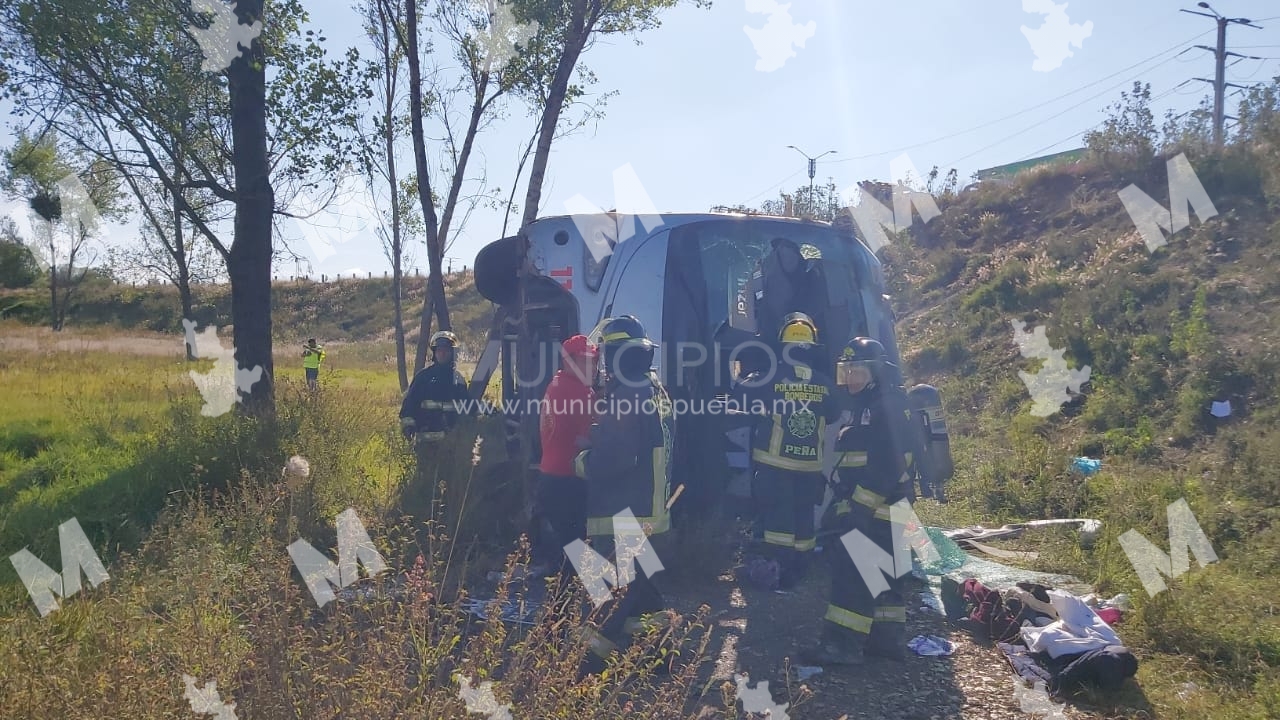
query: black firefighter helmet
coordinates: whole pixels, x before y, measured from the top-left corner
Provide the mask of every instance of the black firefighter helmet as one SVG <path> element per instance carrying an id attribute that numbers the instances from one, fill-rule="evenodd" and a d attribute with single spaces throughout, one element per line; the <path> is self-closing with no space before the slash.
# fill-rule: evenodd
<path id="1" fill-rule="evenodd" d="M 599 344 L 605 368 L 611 375 L 630 376 L 646 373 L 652 364 L 655 345 L 648 337 L 643 324 L 633 315 L 623 315 L 607 320 L 601 329 Z M 625 360 L 625 367 L 617 364 Z"/>
<path id="2" fill-rule="evenodd" d="M 860 390 L 874 387 L 889 380 L 888 370 L 890 365 L 885 348 L 879 341 L 868 337 L 855 337 L 844 347 L 836 363 L 837 383 L 843 387 L 856 380 L 863 385 Z"/>

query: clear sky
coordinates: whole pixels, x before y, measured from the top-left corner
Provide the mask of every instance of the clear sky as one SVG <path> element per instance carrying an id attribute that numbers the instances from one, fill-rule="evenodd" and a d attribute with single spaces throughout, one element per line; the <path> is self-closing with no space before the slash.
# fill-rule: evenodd
<path id="1" fill-rule="evenodd" d="M 599 76 L 598 91 L 617 90 L 598 125 L 558 142 L 552 154 L 541 214 L 564 214 L 566 200 L 579 193 L 605 210 L 614 206 L 613 171 L 629 162 L 658 211 L 704 211 L 716 204 L 755 204 L 807 182 L 806 160 L 786 145 L 795 145 L 811 155 L 837 150 L 819 161 L 817 182 L 831 178 L 843 190 L 864 179 L 891 179 L 889 162 L 904 150 L 919 170 L 958 168 L 962 179 L 979 169 L 1080 146 L 1079 135 L 1102 121 L 1104 108 L 1135 80 L 1150 82 L 1158 121 L 1166 109 L 1187 110 L 1210 90 L 1206 83 L 1185 80 L 1213 75 L 1213 54 L 1189 46 L 1215 43 L 1213 20 L 1177 12 L 1196 4 L 1157 0 L 1072 0 L 1052 13 L 1024 12 L 1023 6 L 1054 10 L 1051 0 L 795 0 L 781 7 L 773 0 L 715 0 L 711 10 L 682 7 L 666 12 L 661 28 L 640 36 L 640 46 L 624 36 L 602 39 L 582 60 Z M 332 243 L 328 249 L 288 227 L 290 247 L 312 258 L 316 272 L 382 271 L 389 266 L 375 237 L 365 229 L 358 201 L 344 203 L 309 232 Z M 1228 49 L 1266 59 L 1241 59 L 1227 70 L 1228 79 L 1245 85 L 1280 74 L 1280 7 L 1276 0 L 1216 0 L 1214 7 L 1227 16 L 1252 18 L 1265 28 L 1229 27 Z M 479 159 L 490 182 L 507 190 L 533 121 L 522 106 L 512 105 L 506 118 L 481 137 Z M 316 26 L 324 29 L 333 48 L 361 44 L 358 15 L 345 1 L 305 0 Z M 502 213 L 481 207 L 472 216 L 449 253 L 456 267 L 471 263 L 479 248 L 500 236 Z M 787 57 L 790 37 L 804 37 L 804 46 L 792 45 Z M 290 275 L 292 262 L 279 268 Z"/>

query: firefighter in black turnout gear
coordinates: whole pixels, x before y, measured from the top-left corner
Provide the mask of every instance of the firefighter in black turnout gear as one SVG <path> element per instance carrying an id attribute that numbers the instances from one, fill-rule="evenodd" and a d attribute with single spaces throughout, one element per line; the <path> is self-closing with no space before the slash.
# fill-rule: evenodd
<path id="1" fill-rule="evenodd" d="M 803 313 L 792 313 L 783 320 L 779 338 L 782 353 L 773 369 L 751 373 L 742 382 L 741 409 L 752 416 L 752 437 L 753 493 L 762 512 L 763 538 L 767 556 L 779 564 L 779 588 L 793 588 L 803 577 L 816 542 L 814 511 L 823 498 L 825 485 L 822 475 L 823 440 L 826 424 L 840 417 L 829 378 L 813 366 L 819 332 L 810 318 Z"/>
<path id="2" fill-rule="evenodd" d="M 595 551 L 616 564 L 614 516 L 627 510 L 635 517 L 651 544 L 669 530 L 670 464 L 675 433 L 675 418 L 670 397 L 652 368 L 655 345 L 648 338 L 642 325 L 634 316 L 624 315 L 605 322 L 599 342 L 606 375 L 602 396 L 597 400 L 597 417 L 589 432 L 589 447 L 575 458 L 575 474 L 585 479 L 587 500 L 587 534 Z M 643 633 L 666 613 L 666 603 L 657 585 L 641 566 L 636 568 L 620 599 L 616 598 L 599 611 L 605 620 L 599 630 L 588 630 L 591 653 L 586 669 L 599 672 L 612 652 L 624 650 L 633 635 Z"/>
<path id="3" fill-rule="evenodd" d="M 470 396 L 467 383 L 455 368 L 455 353 L 458 343 L 456 335 L 449 331 L 438 331 L 430 337 L 429 347 L 432 353 L 432 364 L 417 373 L 404 396 L 399 414 L 402 432 L 406 438 L 418 443 L 439 441 L 456 424 L 459 414 L 472 412 L 469 402 Z"/>
<path id="4" fill-rule="evenodd" d="M 840 429 L 835 449 L 838 455 L 833 503 L 837 533 L 842 536 L 856 529 L 884 553 L 893 557 L 895 537 L 889 507 L 909 497 L 912 467 L 922 451 L 919 431 L 905 392 L 892 382 L 884 347 L 875 339 L 860 337 L 850 341 L 837 360 L 837 382 L 852 395 L 851 423 Z M 905 610 L 901 577 L 884 577 L 890 588 L 874 596 L 845 544 L 833 542 L 829 556 L 832 563 L 832 589 L 820 643 L 808 653 L 810 661 L 821 664 L 860 664 L 864 653 L 892 659 L 901 659 L 905 651 Z"/>

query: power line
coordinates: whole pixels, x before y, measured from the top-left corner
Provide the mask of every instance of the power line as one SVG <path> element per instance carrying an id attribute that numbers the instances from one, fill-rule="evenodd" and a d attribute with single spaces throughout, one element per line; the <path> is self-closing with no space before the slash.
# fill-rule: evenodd
<path id="1" fill-rule="evenodd" d="M 1017 137 L 1037 128 L 1052 119 L 1066 112 L 1082 106 L 1116 89 L 1173 60 L 1173 58 L 1167 58 L 1159 63 L 1104 89 L 1104 90 L 1089 97 L 1075 104 L 1057 112 L 1053 118 L 1047 118 L 1010 135 L 1004 137 L 994 142 L 959 158 L 941 165 L 941 167 L 953 167 L 960 162 L 1006 142 L 1011 139 Z"/>
<path id="2" fill-rule="evenodd" d="M 1082 130 L 1076 132 L 1069 136 L 1061 140 L 1034 151 L 1020 158 L 1016 162 L 1020 162 L 1024 160 L 1039 156 L 1043 152 L 1063 144 L 1088 132 L 1088 130 Z"/>
<path id="3" fill-rule="evenodd" d="M 740 205 L 747 205 L 785 183 L 792 178 L 804 171 L 796 171 L 779 181 L 771 185 L 742 203 Z"/>
<path id="4" fill-rule="evenodd" d="M 832 161 L 827 164 L 835 164 L 884 156 L 934 144 L 976 131 L 1046 106 L 1106 81 L 1139 66 L 1143 65 L 1212 32 L 1212 30 L 1199 33 L 1164 50 L 1120 70 L 1045 101 L 973 127 L 926 141 L 890 150 Z M 1184 48 L 1183 52 L 1192 48 Z"/>
<path id="5" fill-rule="evenodd" d="M 1020 162 L 1024 160 L 1039 156 L 1042 153 L 1088 133 L 1093 128 L 1088 128 L 1083 130 L 1077 131 L 1062 139 L 1031 152 L 1017 159 L 1015 162 Z M 1173 93 L 1179 88 L 1191 82 L 1191 80 L 1184 80 L 1183 82 L 1156 96 L 1151 100 L 1154 101 L 1160 99 Z"/>

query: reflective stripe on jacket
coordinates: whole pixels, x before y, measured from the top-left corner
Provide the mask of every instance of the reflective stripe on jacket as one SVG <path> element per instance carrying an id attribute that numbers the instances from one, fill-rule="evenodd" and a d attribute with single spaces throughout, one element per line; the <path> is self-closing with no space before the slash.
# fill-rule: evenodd
<path id="1" fill-rule="evenodd" d="M 840 410 L 832 394 L 832 385 L 826 377 L 804 365 L 780 363 L 771 378 L 762 373 L 753 373 L 743 380 L 741 402 L 744 410 L 754 416 L 752 447 L 752 458 L 754 462 L 780 469 L 803 472 L 821 472 L 823 447 L 826 423 L 838 419 Z"/>
<path id="2" fill-rule="evenodd" d="M 856 395 L 850 423 L 840 430 L 835 449 L 839 456 L 837 468 L 840 480 L 836 500 L 850 500 L 872 510 L 876 517 L 888 520 L 888 506 L 905 496 L 913 463 L 920 454 L 920 440 L 905 393 L 896 386 L 883 386 Z"/>
<path id="3" fill-rule="evenodd" d="M 433 363 L 417 373 L 404 396 L 399 417 L 412 419 L 415 432 L 443 432 L 453 427 L 460 412 L 474 412 L 466 382 L 451 363 Z"/>
<path id="4" fill-rule="evenodd" d="M 670 496 L 671 472 L 670 461 L 675 431 L 675 419 L 670 398 L 655 374 L 649 373 L 649 382 L 634 388 L 615 380 L 605 389 L 606 394 L 617 401 L 611 405 L 615 410 L 600 416 L 590 428 L 590 448 L 579 455 L 575 463 L 578 476 L 585 478 L 587 487 L 587 535 L 592 536 L 613 536 L 613 515 L 629 509 L 650 535 L 669 530 L 670 522 L 666 504 Z M 626 414 L 617 411 L 624 407 L 632 408 Z"/>

